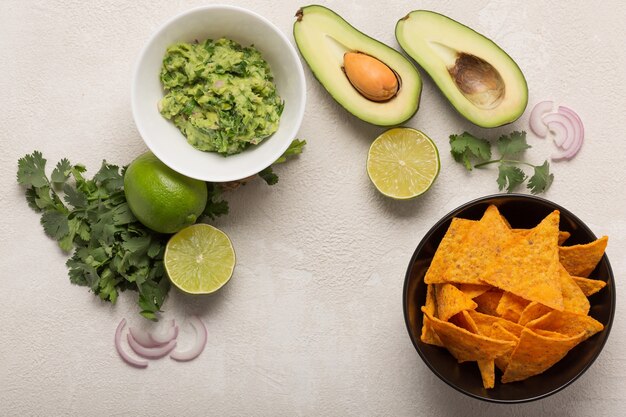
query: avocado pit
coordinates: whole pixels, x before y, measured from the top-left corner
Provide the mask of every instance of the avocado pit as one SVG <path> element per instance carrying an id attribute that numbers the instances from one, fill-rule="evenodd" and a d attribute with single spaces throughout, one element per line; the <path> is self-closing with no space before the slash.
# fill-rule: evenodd
<path id="1" fill-rule="evenodd" d="M 459 53 L 454 65 L 448 70 L 457 87 L 462 94 L 477 107 L 483 109 L 493 109 L 503 100 L 505 91 L 505 84 L 503 79 L 499 72 L 488 62 L 474 55 L 463 53 Z"/>
<path id="2" fill-rule="evenodd" d="M 381 61 L 367 54 L 359 52 L 346 52 L 343 57 L 343 70 L 351 85 L 363 96 L 369 100 L 377 102 L 383 102 L 392 99 L 398 92 L 400 85 L 399 78 L 393 70 Z"/>

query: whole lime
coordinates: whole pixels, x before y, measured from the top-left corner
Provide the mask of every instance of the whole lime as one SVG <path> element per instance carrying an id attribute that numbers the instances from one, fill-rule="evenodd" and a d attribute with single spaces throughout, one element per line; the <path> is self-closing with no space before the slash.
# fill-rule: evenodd
<path id="1" fill-rule="evenodd" d="M 137 219 L 148 228 L 161 233 L 175 233 L 187 226 L 194 224 L 206 206 L 207 200 L 207 187 L 205 182 L 187 177 L 171 169 L 162 162 L 151 152 L 147 152 L 136 158 L 127 168 L 124 178 L 124 190 L 129 207 Z"/>

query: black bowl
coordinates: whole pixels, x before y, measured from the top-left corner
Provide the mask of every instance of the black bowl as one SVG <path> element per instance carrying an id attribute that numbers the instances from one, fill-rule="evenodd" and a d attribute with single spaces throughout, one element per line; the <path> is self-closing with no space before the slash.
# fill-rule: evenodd
<path id="1" fill-rule="evenodd" d="M 542 374 L 517 382 L 504 384 L 500 383 L 498 369 L 494 389 L 484 389 L 477 365 L 473 362 L 458 363 L 446 349 L 426 344 L 420 341 L 423 318 L 420 308 L 425 302 L 427 285 L 422 281 L 433 256 L 454 216 L 478 221 L 490 204 L 495 204 L 514 228 L 532 228 L 555 209 L 560 210 L 560 229 L 572 233 L 565 245 L 585 243 L 595 240 L 596 236 L 582 221 L 568 210 L 550 201 L 530 195 L 512 194 L 498 194 L 477 199 L 461 206 L 446 215 L 429 230 L 416 248 L 407 270 L 403 293 L 403 304 L 405 320 L 410 337 L 418 353 L 430 369 L 442 380 L 457 390 L 474 398 L 497 403 L 516 403 L 537 400 L 555 393 L 569 385 L 584 373 L 599 355 L 608 338 L 615 311 L 615 291 L 613 274 L 606 254 L 589 277 L 607 281 L 607 286 L 589 298 L 591 306 L 589 314 L 605 326 L 604 330 L 575 347 L 559 362 Z"/>

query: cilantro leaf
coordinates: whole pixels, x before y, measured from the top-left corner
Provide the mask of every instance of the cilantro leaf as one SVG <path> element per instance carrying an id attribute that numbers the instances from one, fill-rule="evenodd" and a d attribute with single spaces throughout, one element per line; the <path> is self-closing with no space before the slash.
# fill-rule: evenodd
<path id="1" fill-rule="evenodd" d="M 465 132 L 459 135 L 450 135 L 449 140 L 451 147 L 451 153 L 455 160 L 455 161 L 463 163 L 466 169 L 471 171 L 472 169 L 471 159 L 473 158 L 479 161 L 488 161 L 491 157 L 491 145 L 487 140 L 478 138 L 467 132 Z"/>
<path id="2" fill-rule="evenodd" d="M 70 175 L 72 167 L 68 159 L 64 158 L 58 162 L 55 168 L 52 172 L 51 177 L 51 181 L 55 186 L 59 186 L 65 183 L 68 179 Z"/>
<path id="3" fill-rule="evenodd" d="M 37 204 L 37 200 L 38 196 L 37 194 L 37 190 L 35 187 L 31 187 L 27 189 L 25 193 L 27 202 L 30 208 L 37 212 L 41 212 L 42 210 Z"/>
<path id="4" fill-rule="evenodd" d="M 515 131 L 507 135 L 503 135 L 498 139 L 497 144 L 498 152 L 501 154 L 502 158 L 513 156 L 522 152 L 532 147 L 526 143 L 526 132 Z"/>
<path id="5" fill-rule="evenodd" d="M 57 195 L 53 195 L 51 188 L 47 185 L 40 187 L 33 187 L 34 191 L 34 202 L 37 207 L 41 210 L 55 210 L 57 209 L 62 210 L 62 203 L 59 203 Z"/>
<path id="6" fill-rule="evenodd" d="M 506 187 L 507 192 L 511 192 L 518 186 L 523 183 L 526 178 L 526 174 L 519 168 L 514 166 L 505 164 L 501 164 L 499 167 L 497 182 L 498 184 L 499 190 L 503 190 Z"/>
<path id="7" fill-rule="evenodd" d="M 61 212 L 57 211 L 50 210 L 43 213 L 41 219 L 41 223 L 44 229 L 44 232 L 50 237 L 54 239 L 59 240 L 69 233 L 69 227 L 68 220 L 65 214 Z"/>
<path id="8" fill-rule="evenodd" d="M 275 185 L 279 180 L 278 176 L 275 174 L 271 166 L 269 166 L 257 174 L 269 185 Z"/>
<path id="9" fill-rule="evenodd" d="M 120 278 L 116 276 L 114 272 L 107 268 L 102 273 L 100 278 L 98 292 L 98 296 L 103 300 L 107 300 L 111 302 L 111 303 L 115 303 L 118 297 L 118 293 L 117 286 L 120 282 Z"/>
<path id="10" fill-rule="evenodd" d="M 289 157 L 297 155 L 302 153 L 306 144 L 306 140 L 294 139 L 291 143 L 287 150 L 273 163 L 276 164 L 284 163 Z"/>
<path id="11" fill-rule="evenodd" d="M 536 194 L 544 192 L 550 187 L 554 179 L 554 175 L 550 173 L 549 169 L 550 167 L 547 159 L 542 165 L 534 167 L 534 174 L 529 180 L 527 187 L 530 189 L 532 194 Z"/>
<path id="12" fill-rule="evenodd" d="M 32 154 L 28 154 L 18 160 L 18 166 L 17 179 L 18 183 L 26 186 L 41 187 L 49 184 L 45 171 L 46 160 L 42 156 L 41 152 L 35 150 Z"/>
<path id="13" fill-rule="evenodd" d="M 215 218 L 228 214 L 229 210 L 228 202 L 222 199 L 222 191 L 221 187 L 216 184 L 207 184 L 208 194 L 207 203 L 203 211 L 202 216 L 209 218 L 211 220 L 215 220 Z"/>
<path id="14" fill-rule="evenodd" d="M 83 192 L 79 190 L 67 183 L 65 183 L 63 187 L 64 199 L 67 203 L 76 208 L 85 208 L 88 202 L 87 197 Z"/>
<path id="15" fill-rule="evenodd" d="M 109 164 L 103 161 L 100 169 L 94 176 L 93 180 L 101 184 L 107 191 L 111 192 L 122 187 L 123 187 L 123 178 L 119 171 L 119 167 L 115 165 Z"/>
<path id="16" fill-rule="evenodd" d="M 130 224 L 137 221 L 136 217 L 133 214 L 128 204 L 124 200 L 124 202 L 117 205 L 113 210 L 113 223 L 119 226 L 123 225 Z"/>

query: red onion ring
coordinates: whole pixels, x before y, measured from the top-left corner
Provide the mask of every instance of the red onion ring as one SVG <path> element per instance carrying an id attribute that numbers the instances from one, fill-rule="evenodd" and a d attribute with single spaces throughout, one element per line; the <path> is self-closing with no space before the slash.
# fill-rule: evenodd
<path id="1" fill-rule="evenodd" d="M 582 137 L 578 136 L 575 140 L 571 147 L 555 154 L 551 155 L 551 159 L 554 161 L 568 160 L 578 153 L 578 152 L 582 146 L 582 141 L 583 143 Z"/>
<path id="2" fill-rule="evenodd" d="M 553 121 L 549 123 L 548 122 L 547 126 L 554 135 L 553 140 L 558 147 L 562 148 L 567 139 L 568 130 L 565 125 L 560 122 Z"/>
<path id="3" fill-rule="evenodd" d="M 552 110 L 553 106 L 553 101 L 543 101 L 535 105 L 531 113 L 529 121 L 531 130 L 539 137 L 543 138 L 547 136 L 548 132 L 548 129 L 546 125 L 542 120 L 544 114 Z"/>
<path id="4" fill-rule="evenodd" d="M 140 356 L 151 359 L 155 359 L 160 358 L 168 354 L 176 345 L 176 340 L 172 340 L 166 344 L 158 347 L 152 348 L 148 348 L 141 345 L 133 338 L 132 334 L 129 333 L 127 336 L 129 345 L 134 352 Z"/>
<path id="5" fill-rule="evenodd" d="M 123 360 L 129 364 L 136 367 L 140 368 L 144 368 L 148 366 L 148 362 L 146 361 L 133 358 L 126 353 L 122 348 L 121 343 L 121 338 L 123 329 L 126 324 L 126 318 L 122 319 L 117 327 L 115 334 L 115 346 L 118 353 Z"/>
<path id="6" fill-rule="evenodd" d="M 560 115 L 561 114 L 569 120 L 572 125 L 574 132 L 570 140 L 563 144 L 563 151 L 557 153 L 551 156 L 552 161 L 568 160 L 577 154 L 581 148 L 584 138 L 584 126 L 578 114 L 572 110 L 561 105 L 558 110 Z"/>
<path id="7" fill-rule="evenodd" d="M 188 350 L 180 352 L 175 350 L 170 355 L 171 358 L 178 361 L 189 361 L 194 359 L 200 355 L 204 349 L 206 345 L 207 339 L 207 331 L 205 326 L 203 322 L 196 316 L 192 316 L 189 321 L 191 325 L 195 330 L 196 334 L 196 338 L 193 346 Z"/>
<path id="8" fill-rule="evenodd" d="M 165 331 L 162 330 L 158 332 L 150 333 L 150 337 L 153 341 L 159 345 L 165 344 L 173 340 L 177 337 L 179 328 L 175 325 L 175 321 L 171 319 L 171 326 L 168 326 Z"/>
<path id="9" fill-rule="evenodd" d="M 566 128 L 567 132 L 566 139 L 562 146 L 564 148 L 569 148 L 574 138 L 574 134 L 575 130 L 571 120 L 563 114 L 559 113 L 553 113 L 546 115 L 543 119 L 546 124 L 549 124 L 554 122 L 558 122 L 562 124 Z"/>
<path id="10" fill-rule="evenodd" d="M 569 119 L 572 124 L 574 128 L 575 142 L 579 141 L 575 138 L 579 136 L 581 140 L 584 139 L 584 126 L 578 114 L 571 109 L 567 107 L 563 106 L 559 106 L 558 111 L 559 113 L 564 115 Z"/>
<path id="11" fill-rule="evenodd" d="M 138 328 L 133 327 L 129 327 L 129 333 L 132 335 L 134 340 L 140 345 L 147 348 L 152 348 L 157 347 L 162 344 L 154 341 L 151 335 L 148 331 Z"/>

